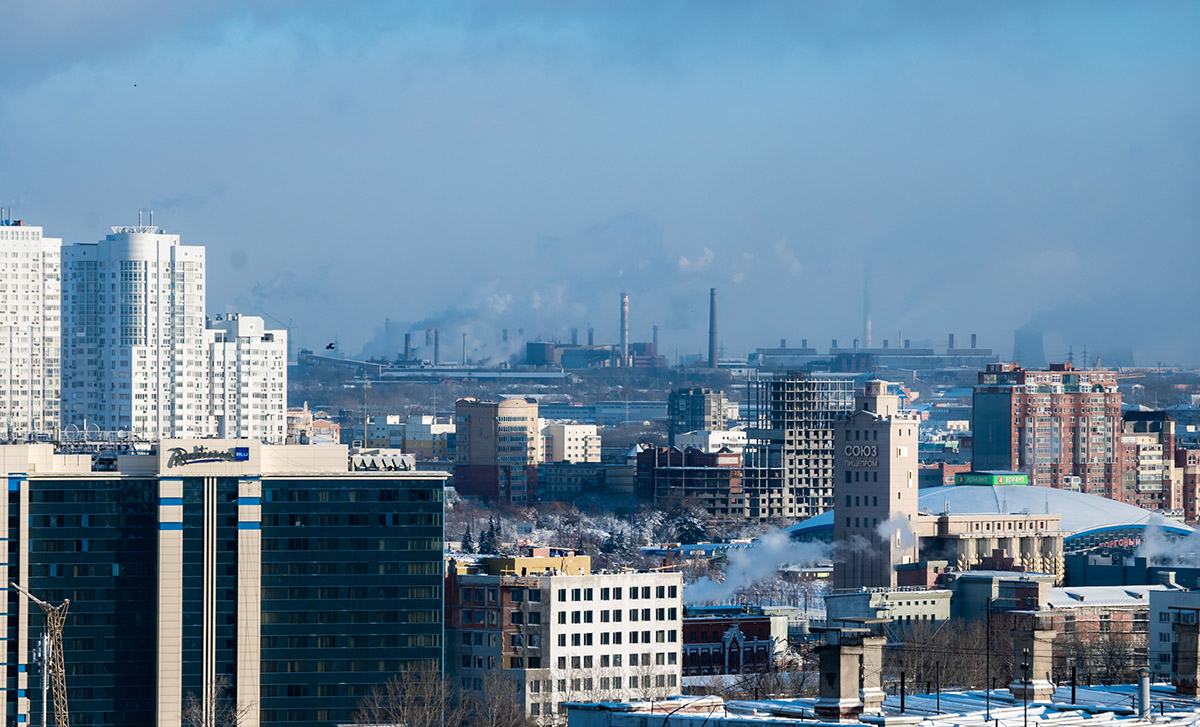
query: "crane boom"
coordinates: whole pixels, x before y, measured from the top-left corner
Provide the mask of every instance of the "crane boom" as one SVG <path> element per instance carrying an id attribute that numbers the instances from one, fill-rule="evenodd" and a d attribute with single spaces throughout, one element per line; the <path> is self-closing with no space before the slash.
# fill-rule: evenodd
<path id="1" fill-rule="evenodd" d="M 56 727 L 69 727 L 69 719 L 65 679 L 65 663 L 63 655 L 63 629 L 70 600 L 66 598 L 59 606 L 54 606 L 34 596 L 27 590 L 13 581 L 10 586 L 43 609 L 46 619 L 46 633 L 50 654 L 44 668 L 49 669 L 53 698 Z M 47 707 L 43 703 L 42 710 Z"/>

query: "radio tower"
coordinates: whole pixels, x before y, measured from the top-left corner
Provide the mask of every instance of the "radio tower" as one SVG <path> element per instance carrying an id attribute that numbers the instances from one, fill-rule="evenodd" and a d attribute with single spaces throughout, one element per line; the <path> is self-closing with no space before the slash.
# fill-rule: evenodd
<path id="1" fill-rule="evenodd" d="M 40 607 L 46 615 L 46 642 L 50 657 L 44 660 L 43 668 L 49 670 L 53 699 L 56 727 L 69 727 L 69 720 L 65 679 L 65 665 L 63 655 L 63 628 L 70 600 L 66 598 L 59 606 L 53 606 L 35 597 L 24 588 L 14 582 L 12 587 Z M 42 708 L 44 714 L 46 706 L 43 702 Z"/>

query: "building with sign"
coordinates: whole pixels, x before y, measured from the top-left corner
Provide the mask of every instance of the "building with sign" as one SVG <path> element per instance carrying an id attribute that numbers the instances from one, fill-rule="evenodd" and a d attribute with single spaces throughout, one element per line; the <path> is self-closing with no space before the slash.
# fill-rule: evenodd
<path id="1" fill-rule="evenodd" d="M 918 415 L 901 411 L 899 396 L 889 392 L 888 382 L 874 380 L 866 382 L 863 393 L 856 395 L 853 413 L 838 424 L 834 439 L 835 541 L 843 545 L 834 570 L 835 588 L 894 587 L 896 583 L 895 564 L 914 562 L 919 557 L 914 532 L 918 498 Z"/>
<path id="2" fill-rule="evenodd" d="M 54 434 L 58 430 L 60 398 L 60 267 L 61 239 L 44 237 L 42 228 L 0 217 L 0 274 L 4 282 L 3 303 L 0 307 L 0 367 L 5 373 L 0 379 L 0 438 L 9 441 L 25 441 L 32 434 Z"/>
<path id="3" fill-rule="evenodd" d="M 8 515 L 2 528 L 11 550 L 0 574 L 48 602 L 71 601 L 63 642 L 72 721 L 77 724 L 181 724 L 188 695 L 214 694 L 243 712 L 237 724 L 322 726 L 349 722 L 360 699 L 409 664 L 440 666 L 442 649 L 442 493 L 446 473 L 411 471 L 409 462 L 350 456 L 345 446 L 265 445 L 255 440 L 164 440 L 144 454 L 98 458 L 58 454 L 46 444 L 0 446 L 0 463 L 10 475 L 0 500 Z M 0 670 L 0 706 L 8 724 L 40 722 L 44 709 L 31 664 L 44 623 L 39 609 L 7 589 L 0 592 L 0 620 L 9 638 Z"/>
<path id="4" fill-rule="evenodd" d="M 1028 371 L 1015 364 L 991 364 L 979 374 L 973 397 L 973 466 L 980 470 L 1020 471 L 1029 474 L 1032 485 L 1077 491 L 1121 500 L 1123 471 L 1121 398 L 1114 371 L 1076 369 L 1070 364 L 1053 364 L 1045 371 Z"/>

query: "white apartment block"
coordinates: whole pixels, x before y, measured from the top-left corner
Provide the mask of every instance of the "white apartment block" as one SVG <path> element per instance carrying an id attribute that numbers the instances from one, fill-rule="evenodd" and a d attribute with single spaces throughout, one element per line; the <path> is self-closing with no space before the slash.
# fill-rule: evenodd
<path id="1" fill-rule="evenodd" d="M 287 334 L 285 330 L 267 330 L 263 318 L 234 313 L 209 321 L 205 335 L 209 391 L 210 437 L 252 439 L 275 444 L 283 444 L 286 438 Z"/>
<path id="2" fill-rule="evenodd" d="M 552 422 L 542 426 L 541 434 L 543 453 L 542 462 L 600 463 L 601 459 L 601 438 L 596 425 Z"/>
<path id="3" fill-rule="evenodd" d="M 156 225 L 116 227 L 100 242 L 69 245 L 62 249 L 62 338 L 61 427 L 66 434 L 81 433 L 122 432 L 136 439 L 225 437 L 284 443 L 286 436 L 286 331 L 266 329 L 262 318 L 232 314 L 206 322 L 205 247 L 182 245 L 179 235 L 162 233 Z"/>
<path id="4" fill-rule="evenodd" d="M 63 248 L 63 390 L 62 427 L 114 432 L 122 430 L 139 439 L 209 437 L 208 408 L 208 375 L 204 344 L 205 316 L 205 248 L 180 244 L 180 236 L 160 233 L 156 226 L 112 227 L 112 233 L 97 243 L 79 243 Z"/>
<path id="5" fill-rule="evenodd" d="M 23 441 L 35 434 L 55 435 L 59 425 L 60 364 L 60 267 L 61 239 L 44 237 L 42 227 L 26 225 L 19 221 L 4 219 L 0 221 L 0 408 L 4 414 L 0 426 L 0 439 L 7 441 Z"/>
<path id="6" fill-rule="evenodd" d="M 663 698 L 680 693 L 682 674 L 682 577 L 680 573 L 648 572 L 591 573 L 586 555 L 543 558 L 491 558 L 469 566 L 452 563 L 447 582 L 447 670 L 462 689 L 485 689 L 487 679 L 499 676 L 514 680 L 526 715 L 543 724 L 565 722 L 564 702 Z"/>

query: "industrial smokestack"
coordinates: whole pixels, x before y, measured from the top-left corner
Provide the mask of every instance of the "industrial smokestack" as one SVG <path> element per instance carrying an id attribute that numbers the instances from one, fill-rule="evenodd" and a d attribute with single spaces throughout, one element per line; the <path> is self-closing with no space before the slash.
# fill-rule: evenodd
<path id="1" fill-rule="evenodd" d="M 652 347 L 651 356 L 657 356 L 658 348 L 658 325 L 654 325 L 652 328 Z"/>
<path id="2" fill-rule="evenodd" d="M 709 368 L 714 369 L 718 368 L 718 349 L 717 326 L 717 291 L 715 287 L 710 289 L 710 313 L 709 336 L 709 359 L 708 364 Z"/>
<path id="3" fill-rule="evenodd" d="M 970 344 L 971 349 L 976 349 L 977 345 L 977 334 L 972 333 L 970 337 Z"/>
<path id="4" fill-rule="evenodd" d="M 571 345 L 578 345 L 578 327 L 572 327 L 571 332 Z"/>
<path id="5" fill-rule="evenodd" d="M 955 335 L 951 332 L 948 337 L 948 349 L 955 349 Z"/>
<path id="6" fill-rule="evenodd" d="M 433 346 L 434 334 L 432 327 L 426 330 L 425 335 L 425 346 Z"/>
<path id="7" fill-rule="evenodd" d="M 440 333 L 438 329 L 433 329 L 433 362 L 435 365 L 439 363 L 440 355 Z"/>
<path id="8" fill-rule="evenodd" d="M 462 335 L 462 362 L 464 366 L 467 364 L 467 334 L 465 331 Z"/>
<path id="9" fill-rule="evenodd" d="M 594 346 L 594 328 L 589 325 L 587 332 L 587 346 Z"/>
<path id="10" fill-rule="evenodd" d="M 407 361 L 411 360 L 412 347 L 411 346 L 411 333 L 405 333 L 404 340 L 404 360 Z"/>
<path id="11" fill-rule="evenodd" d="M 629 359 L 629 294 L 622 291 L 620 299 L 620 343 L 621 357 L 620 366 L 627 366 Z"/>

